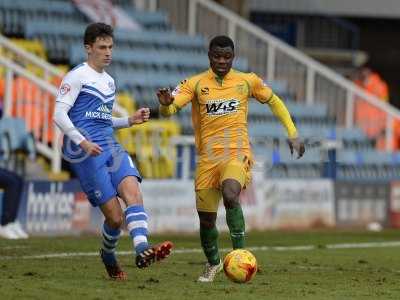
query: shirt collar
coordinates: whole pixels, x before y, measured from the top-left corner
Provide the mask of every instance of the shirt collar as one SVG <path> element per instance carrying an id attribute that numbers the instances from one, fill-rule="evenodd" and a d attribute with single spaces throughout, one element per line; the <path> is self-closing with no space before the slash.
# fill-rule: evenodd
<path id="1" fill-rule="evenodd" d="M 214 73 L 212 69 L 210 67 L 208 70 L 208 74 L 211 79 L 216 79 L 214 80 L 220 81 L 220 79 L 218 75 Z M 221 79 L 224 81 L 230 78 L 231 78 L 232 75 L 234 71 L 231 67 L 230 71 Z"/>

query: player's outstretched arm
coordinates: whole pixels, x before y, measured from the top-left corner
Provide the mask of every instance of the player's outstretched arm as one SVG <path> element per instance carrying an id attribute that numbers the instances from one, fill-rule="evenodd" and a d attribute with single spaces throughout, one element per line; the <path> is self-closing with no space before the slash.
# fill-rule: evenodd
<path id="1" fill-rule="evenodd" d="M 132 125 L 141 124 L 148 121 L 150 117 L 150 109 L 148 108 L 139 108 L 133 115 L 129 117 L 121 117 L 123 118 L 112 117 L 112 126 L 114 130 L 117 129 L 128 128 L 132 126 Z"/>
<path id="2" fill-rule="evenodd" d="M 252 95 L 258 100 L 262 103 L 267 103 L 274 115 L 278 118 L 281 123 L 286 129 L 289 138 L 288 141 L 292 155 L 294 150 L 298 153 L 298 158 L 302 157 L 305 151 L 304 143 L 298 138 L 298 133 L 289 112 L 286 107 L 284 103 L 278 96 L 274 94 L 270 87 L 262 81 L 263 80 L 253 73 L 249 75 L 249 80 L 251 83 L 252 91 Z"/>
<path id="3" fill-rule="evenodd" d="M 129 125 L 131 126 L 136 124 L 140 124 L 144 123 L 148 121 L 150 117 L 150 109 L 148 108 L 140 108 L 130 117 L 129 118 Z"/>
<path id="4" fill-rule="evenodd" d="M 160 104 L 166 106 L 171 105 L 174 99 L 169 88 L 162 88 L 157 91 L 157 96 Z"/>
<path id="5" fill-rule="evenodd" d="M 304 142 L 301 141 L 298 137 L 297 130 L 293 122 L 289 112 L 286 107 L 282 100 L 277 96 L 273 94 L 271 98 L 268 102 L 268 104 L 274 114 L 280 121 L 285 127 L 288 133 L 289 138 L 288 142 L 292 155 L 294 150 L 297 152 L 298 156 L 297 158 L 301 158 L 304 154 L 305 150 Z"/>
<path id="6" fill-rule="evenodd" d="M 173 97 L 169 88 L 162 88 L 157 91 L 157 94 L 158 100 L 160 104 L 159 110 L 161 115 L 165 117 L 166 117 L 170 116 L 174 114 L 178 111 L 177 106 L 173 105 L 174 97 Z"/>

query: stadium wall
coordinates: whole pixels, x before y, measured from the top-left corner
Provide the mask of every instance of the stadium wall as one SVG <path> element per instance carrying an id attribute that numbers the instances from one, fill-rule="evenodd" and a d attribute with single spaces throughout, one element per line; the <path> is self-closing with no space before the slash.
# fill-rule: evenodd
<path id="1" fill-rule="evenodd" d="M 300 229 L 346 227 L 359 227 L 363 228 L 372 222 L 377 222 L 387 227 L 400 227 L 400 182 L 385 183 L 379 182 L 336 182 L 326 179 L 307 180 L 299 179 L 266 180 L 256 174 L 253 183 L 241 196 L 241 200 L 248 230 Z M 30 181 L 25 184 L 22 202 L 19 212 L 18 219 L 31 235 L 70 235 L 86 233 L 97 233 L 103 220 L 99 210 L 91 207 L 80 187 L 78 181 L 72 180 L 65 182 Z M 191 233 L 198 231 L 198 219 L 195 209 L 195 198 L 192 180 L 146 180 L 142 185 L 146 209 L 150 217 L 149 229 L 153 233 L 175 232 L 182 233 Z M 224 208 L 220 207 L 217 223 L 221 231 L 226 231 Z"/>

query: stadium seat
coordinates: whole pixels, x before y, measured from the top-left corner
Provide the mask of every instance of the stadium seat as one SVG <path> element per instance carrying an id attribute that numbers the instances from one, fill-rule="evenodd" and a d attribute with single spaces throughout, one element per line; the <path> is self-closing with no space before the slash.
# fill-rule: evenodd
<path id="1" fill-rule="evenodd" d="M 51 21 L 55 24 L 78 21 L 82 22 L 86 19 L 81 14 L 77 14 L 75 8 L 71 2 L 67 1 L 60 1 L 40 0 L 30 1 L 28 6 L 26 1 L 22 0 L 2 0 L 0 3 L 0 19 L 3 31 L 8 35 L 22 36 L 25 32 L 26 24 L 30 22 L 36 22 L 40 20 Z"/>
<path id="2" fill-rule="evenodd" d="M 204 48 L 205 42 L 203 38 L 197 36 L 193 37 L 189 37 L 185 35 L 179 34 L 173 31 L 137 31 L 115 30 L 115 39 L 119 49 L 144 49 L 148 50 L 150 48 L 182 51 L 183 50 L 204 53 Z M 37 38 L 43 41 L 49 51 L 49 55 L 50 59 L 67 60 L 69 55 L 69 49 L 70 45 L 82 45 L 82 33 L 87 25 L 84 23 L 79 23 L 64 22 L 61 27 L 57 21 L 29 21 L 24 24 L 24 29 L 25 37 L 30 39 Z"/>
<path id="3" fill-rule="evenodd" d="M 39 57 L 46 60 L 47 59 L 45 49 L 43 45 L 40 41 L 35 40 L 35 41 L 26 40 L 26 39 L 15 38 L 10 41 L 17 46 L 29 52 L 30 52 Z M 32 64 L 28 63 L 12 52 L 8 51 L 4 48 L 0 48 L 0 55 L 6 57 L 11 60 L 18 61 L 19 65 L 23 66 L 36 75 L 43 77 L 43 72 L 41 68 L 36 67 Z M 4 73 L 4 68 L 0 66 L 0 75 Z"/>
<path id="4" fill-rule="evenodd" d="M 171 178 L 175 173 L 176 160 L 175 149 L 171 148 L 170 139 L 174 136 L 179 135 L 181 131 L 179 124 L 172 120 L 152 120 L 152 121 L 136 126 L 116 131 L 116 135 L 118 140 L 126 149 L 131 156 L 136 158 L 138 168 L 143 176 L 147 178 Z"/>
<path id="5" fill-rule="evenodd" d="M 11 146 L 10 137 L 6 130 L 3 129 L 1 125 L 0 126 L 0 161 L 5 161 L 9 160 L 11 153 Z"/>
<path id="6" fill-rule="evenodd" d="M 26 131 L 25 123 L 23 119 L 3 117 L 0 121 L 0 146 L 2 154 L 1 155 L 1 165 L 6 168 L 14 170 L 21 175 L 25 174 L 26 158 L 28 158 L 32 161 L 36 159 L 36 155 L 35 140 L 32 134 Z"/>
<path id="7" fill-rule="evenodd" d="M 6 133 L 9 137 L 10 143 L 10 151 L 13 152 L 21 151 L 27 154 L 30 158 L 34 159 L 36 156 L 35 141 L 32 134 L 28 133 L 26 128 L 25 121 L 19 118 L 11 118 L 5 117 L 0 120 L 0 132 Z"/>
<path id="8" fill-rule="evenodd" d="M 166 30 L 170 28 L 167 15 L 163 12 L 160 11 L 152 12 L 137 10 L 133 9 L 132 4 L 127 6 L 122 6 L 123 10 L 131 17 L 145 28 L 148 30 Z"/>

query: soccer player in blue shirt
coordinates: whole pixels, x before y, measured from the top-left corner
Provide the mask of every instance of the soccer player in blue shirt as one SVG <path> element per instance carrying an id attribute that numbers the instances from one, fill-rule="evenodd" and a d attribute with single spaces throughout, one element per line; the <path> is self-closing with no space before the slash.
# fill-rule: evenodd
<path id="1" fill-rule="evenodd" d="M 65 76 L 59 90 L 55 105 L 54 121 L 64 134 L 63 149 L 63 156 L 70 164 L 91 204 L 99 207 L 105 218 L 102 228 L 102 246 L 100 254 L 110 278 L 123 280 L 127 279 L 127 275 L 120 267 L 115 256 L 115 251 L 120 235 L 125 212 L 125 221 L 136 252 L 136 265 L 140 268 L 145 268 L 153 262 L 166 258 L 170 253 L 173 246 L 171 242 L 167 241 L 152 247 L 148 244 L 147 215 L 143 206 L 143 201 L 139 186 L 142 178 L 128 154 L 115 139 L 113 135 L 114 129 L 124 128 L 145 122 L 149 119 L 150 113 L 149 108 L 141 108 L 130 117 L 122 118 L 112 117 L 112 110 L 116 92 L 113 78 L 105 72 L 105 67 L 111 64 L 113 44 L 113 30 L 111 26 L 101 23 L 92 23 L 86 29 L 84 35 L 84 46 L 87 53 L 87 62 L 78 65 Z M 126 205 L 124 213 L 116 196 L 121 198 Z"/>

